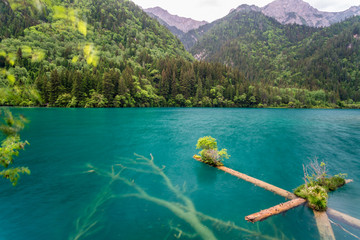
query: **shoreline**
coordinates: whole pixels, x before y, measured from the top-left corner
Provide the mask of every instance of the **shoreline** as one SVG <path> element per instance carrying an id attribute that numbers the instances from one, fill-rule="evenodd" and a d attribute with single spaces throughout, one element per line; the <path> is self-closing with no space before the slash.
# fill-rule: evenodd
<path id="1" fill-rule="evenodd" d="M 46 106 L 16 106 L 0 105 L 0 108 L 30 108 L 28 109 L 34 108 L 55 109 L 138 109 L 142 109 L 159 108 L 157 109 L 165 108 L 186 109 L 194 109 L 192 108 L 199 109 L 299 109 L 297 110 L 303 109 L 312 110 L 310 109 L 317 110 L 360 110 L 360 105 L 358 108 L 350 107 L 316 107 L 306 108 L 284 107 L 200 107 L 196 106 L 188 107 L 168 106 L 138 107 L 93 107 L 89 108 L 81 107 L 58 107 L 50 106 L 52 107 Z"/>

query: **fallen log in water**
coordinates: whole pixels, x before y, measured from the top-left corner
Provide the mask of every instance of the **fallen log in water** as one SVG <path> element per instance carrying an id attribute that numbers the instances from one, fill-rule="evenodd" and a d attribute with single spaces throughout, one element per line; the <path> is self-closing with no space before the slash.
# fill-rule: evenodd
<path id="1" fill-rule="evenodd" d="M 306 199 L 298 198 L 292 200 L 285 203 L 282 203 L 278 205 L 273 207 L 245 217 L 245 220 L 254 223 L 258 221 L 262 221 L 271 216 L 276 215 L 289 210 L 302 204 L 306 203 Z M 335 240 L 335 238 L 331 224 L 327 215 L 326 212 L 320 212 L 313 210 L 316 221 L 317 226 L 321 240 Z"/>
<path id="2" fill-rule="evenodd" d="M 360 229 L 360 220 L 343 213 L 340 212 L 330 208 L 327 209 L 327 214 L 332 218 L 344 223 L 355 228 Z"/>
<path id="3" fill-rule="evenodd" d="M 313 210 L 314 214 L 316 221 L 316 222 L 320 236 L 320 239 L 325 240 L 335 240 L 335 238 L 333 230 L 330 222 L 326 213 L 327 212 L 321 212 Z"/>
<path id="4" fill-rule="evenodd" d="M 347 184 L 353 182 L 353 179 L 346 179 L 345 182 Z"/>
<path id="5" fill-rule="evenodd" d="M 249 176 L 247 175 L 234 170 L 223 166 L 217 166 L 216 168 L 237 177 L 242 179 L 255 185 L 282 196 L 288 199 L 293 199 L 297 198 L 297 196 L 290 192 L 272 185 L 265 182 Z M 202 162 L 200 156 L 194 154 L 193 158 L 198 161 Z"/>
<path id="6" fill-rule="evenodd" d="M 223 166 L 216 166 L 216 168 L 237 177 L 254 184 L 255 185 L 263 188 L 286 198 L 295 200 L 275 206 L 272 211 L 276 214 L 281 212 L 276 213 L 276 207 L 283 205 L 290 207 L 286 210 L 282 211 L 283 212 L 300 205 L 306 202 L 306 200 L 298 197 L 294 194 L 285 190 L 257 179 Z M 335 240 L 335 238 L 332 227 L 326 212 L 320 212 L 313 210 L 320 236 L 321 240 Z M 328 209 L 328 213 L 333 217 L 346 223 L 356 228 L 360 228 L 360 220 L 356 219 L 352 217 L 332 209 Z M 255 214 L 263 213 L 264 219 L 275 214 L 270 214 L 269 209 L 260 212 Z M 198 161 L 202 162 L 201 157 L 197 155 L 194 155 L 193 158 Z M 346 180 L 346 184 L 351 182 L 354 180 Z M 252 215 L 248 215 L 245 219 L 248 217 Z M 283 208 L 286 209 L 286 207 Z"/>
<path id="7" fill-rule="evenodd" d="M 271 216 L 276 215 L 289 210 L 302 204 L 306 203 L 306 200 L 302 198 L 296 198 L 292 200 L 275 206 L 265 210 L 263 210 L 257 213 L 255 213 L 245 217 L 245 220 L 254 223 L 258 221 L 261 221 Z"/>

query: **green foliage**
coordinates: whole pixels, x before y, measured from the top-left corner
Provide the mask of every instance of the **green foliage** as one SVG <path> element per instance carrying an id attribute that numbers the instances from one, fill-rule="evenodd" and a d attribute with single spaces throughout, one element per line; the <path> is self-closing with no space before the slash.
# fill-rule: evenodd
<path id="1" fill-rule="evenodd" d="M 210 136 L 205 136 L 205 137 L 198 139 L 197 146 L 196 144 L 196 149 L 202 149 L 199 153 L 203 162 L 213 166 L 221 166 L 223 165 L 222 161 L 229 158 L 231 156 L 227 154 L 227 149 L 223 149 L 219 151 L 218 152 L 216 139 L 215 139 Z"/>
<path id="2" fill-rule="evenodd" d="M 196 149 L 217 149 L 217 143 L 216 139 L 211 137 L 212 136 L 206 136 L 199 139 L 198 140 L 196 147 Z"/>
<path id="3" fill-rule="evenodd" d="M 2 116 L 1 122 L 3 123 L 0 126 L 0 131 L 6 135 L 12 137 L 16 138 L 18 133 L 25 127 L 25 123 L 29 122 L 28 121 L 25 117 L 21 115 L 17 117 L 14 117 L 12 113 L 10 111 L 6 110 L 7 111 L 0 112 L 0 116 Z M 12 139 L 15 140 L 17 139 Z"/>
<path id="4" fill-rule="evenodd" d="M 104 96 L 105 95 L 100 94 L 93 90 L 91 90 L 90 94 L 90 98 L 88 98 L 86 99 L 85 108 L 101 108 L 105 107 L 108 101 Z"/>
<path id="5" fill-rule="evenodd" d="M 12 29 L 7 29 L 12 33 L 0 36 L 0 105 L 22 105 L 27 106 L 44 104 L 48 106 L 71 107 L 69 106 L 86 107 L 85 98 L 90 95 L 90 89 L 102 95 L 107 99 L 104 104 L 100 103 L 101 107 L 113 107 L 115 95 L 125 95 L 130 90 L 131 97 L 137 101 L 139 106 L 155 106 L 159 98 L 155 89 L 156 85 L 152 78 L 158 78 L 159 68 L 154 60 L 169 57 L 174 58 L 175 56 L 187 61 L 192 60 L 191 56 L 184 48 L 178 39 L 154 20 L 149 17 L 131 1 L 115 1 L 111 0 L 99 1 L 20 1 L 14 0 L 9 3 L 0 1 L 0 5 L 8 8 L 1 17 L 9 20 L 8 26 L 19 23 L 10 16 L 22 13 L 27 9 L 31 9 L 31 18 L 37 20 L 21 29 L 22 34 L 18 34 Z M 40 9 L 44 10 L 43 15 L 36 14 Z M 139 79 L 144 79 L 148 82 L 144 85 Z M 69 95 L 64 94 L 71 94 L 71 105 L 68 101 Z M 90 103 L 88 107 L 99 105 Z"/>
<path id="6" fill-rule="evenodd" d="M 334 191 L 338 188 L 342 186 L 346 183 L 344 176 L 344 174 L 338 174 L 340 175 L 336 175 L 329 178 L 325 178 L 318 181 L 318 184 L 323 187 L 328 191 Z"/>
<path id="7" fill-rule="evenodd" d="M 302 185 L 296 189 L 294 193 L 298 196 L 307 199 L 309 207 L 310 207 L 318 211 L 326 211 L 327 207 L 327 201 L 328 197 L 327 190 L 319 185 L 316 184 L 312 184 L 306 188 L 305 185 Z"/>
<path id="8" fill-rule="evenodd" d="M 3 123 L 0 127 L 0 129 L 4 135 L 8 136 L 2 141 L 0 149 L 0 164 L 5 170 L 0 171 L 0 175 L 4 178 L 9 179 L 11 183 L 15 186 L 20 178 L 20 174 L 30 174 L 30 170 L 26 167 L 9 168 L 14 162 L 14 157 L 19 156 L 19 151 L 24 149 L 25 145 L 30 144 L 26 141 L 20 141 L 19 131 L 23 129 L 25 124 L 28 121 L 22 116 L 14 117 L 10 111 L 4 111 L 6 112 L 1 114 Z"/>
<path id="9" fill-rule="evenodd" d="M 2 142 L 0 150 L 1 152 L 1 156 L 0 163 L 4 168 L 8 168 L 9 164 L 13 164 L 14 156 L 18 156 L 19 154 L 19 150 L 23 150 L 25 146 L 25 145 L 29 143 L 27 141 L 23 142 L 20 141 L 20 137 L 18 136 L 10 136 L 3 140 Z"/>
<path id="10" fill-rule="evenodd" d="M 15 168 L 7 168 L 7 169 L 0 172 L 0 176 L 1 176 L 6 179 L 7 179 L 11 182 L 13 186 L 16 186 L 20 177 L 20 174 L 26 174 L 30 175 L 31 172 L 30 171 L 27 167 L 19 167 Z"/>

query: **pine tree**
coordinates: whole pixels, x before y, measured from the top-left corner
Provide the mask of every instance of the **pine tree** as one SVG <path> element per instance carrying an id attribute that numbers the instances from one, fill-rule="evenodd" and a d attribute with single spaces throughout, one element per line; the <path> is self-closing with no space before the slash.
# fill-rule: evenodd
<path id="1" fill-rule="evenodd" d="M 129 89 L 131 95 L 134 96 L 135 94 L 135 88 L 134 84 L 133 75 L 134 74 L 132 69 L 128 64 L 123 71 L 122 73 L 122 77 L 123 79 L 127 89 Z"/>
<path id="2" fill-rule="evenodd" d="M 58 73 L 56 69 L 51 72 L 49 86 L 50 87 L 49 92 L 49 104 L 52 106 L 54 106 L 57 99 L 60 94 L 61 85 L 60 80 L 59 74 Z"/>
<path id="3" fill-rule="evenodd" d="M 198 100 L 202 99 L 203 95 L 203 93 L 202 82 L 200 78 L 198 78 L 198 81 L 196 93 L 196 97 Z"/>
<path id="4" fill-rule="evenodd" d="M 115 90 L 114 87 L 116 86 L 114 86 L 112 78 L 114 77 L 114 71 L 110 71 L 105 73 L 104 74 L 103 79 L 102 84 L 103 82 L 103 94 L 104 96 L 110 103 L 113 102 L 113 98 Z"/>
<path id="5" fill-rule="evenodd" d="M 160 95 L 164 97 L 168 100 L 169 98 L 169 92 L 170 88 L 169 79 L 169 73 L 168 69 L 163 69 L 161 76 L 161 78 L 159 86 L 159 91 Z"/>
<path id="6" fill-rule="evenodd" d="M 79 71 L 76 71 L 73 77 L 73 82 L 72 93 L 73 97 L 76 97 L 76 99 L 78 102 L 78 103 L 82 101 L 83 99 L 84 94 L 83 89 L 82 75 L 81 74 Z"/>
<path id="7" fill-rule="evenodd" d="M 125 81 L 122 75 L 119 80 L 118 87 L 118 91 L 117 91 L 119 95 L 125 95 L 125 94 L 128 90 L 126 86 Z"/>

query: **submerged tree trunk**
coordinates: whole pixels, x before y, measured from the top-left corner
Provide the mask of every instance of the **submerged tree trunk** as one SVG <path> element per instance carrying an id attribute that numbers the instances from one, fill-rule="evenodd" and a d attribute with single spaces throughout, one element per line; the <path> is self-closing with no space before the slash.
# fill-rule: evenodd
<path id="1" fill-rule="evenodd" d="M 316 222 L 320 236 L 320 239 L 323 240 L 335 240 L 335 238 L 333 230 L 331 224 L 327 215 L 326 212 L 321 212 L 313 210 L 314 214 L 316 221 Z"/>
<path id="2" fill-rule="evenodd" d="M 263 210 L 257 213 L 252 214 L 245 217 L 245 220 L 254 223 L 258 221 L 261 221 L 271 216 L 276 215 L 289 210 L 300 205 L 305 203 L 306 201 L 305 199 L 301 198 L 296 198 L 292 200 L 275 206 L 268 209 Z"/>
<path id="3" fill-rule="evenodd" d="M 286 211 L 290 209 L 298 206 L 306 202 L 306 200 L 298 197 L 294 194 L 285 190 L 257 179 L 223 166 L 217 166 L 218 169 L 249 182 L 255 185 L 260 187 L 284 197 L 288 199 L 292 199 L 292 201 L 286 202 L 266 210 L 261 211 L 257 213 L 245 217 L 245 219 L 251 222 L 254 222 L 266 219 L 266 218 L 280 213 Z M 351 226 L 355 227 L 360 229 L 360 220 L 347 215 L 329 208 L 327 212 L 320 212 L 313 210 L 320 236 L 321 240 L 335 240 L 335 238 L 331 224 L 328 217 L 327 213 L 336 219 L 344 222 Z M 200 156 L 194 154 L 193 158 L 198 161 L 202 162 Z M 351 182 L 354 180 L 346 180 L 346 184 Z"/>
<path id="4" fill-rule="evenodd" d="M 360 229 L 360 220 L 343 213 L 340 212 L 330 208 L 327 209 L 327 214 L 332 218 L 344 223 L 358 229 Z"/>

